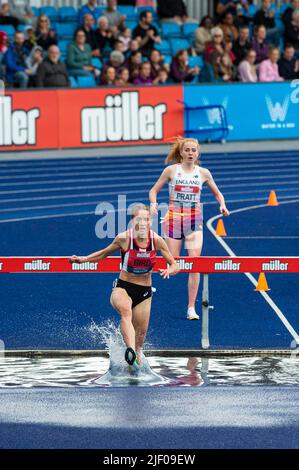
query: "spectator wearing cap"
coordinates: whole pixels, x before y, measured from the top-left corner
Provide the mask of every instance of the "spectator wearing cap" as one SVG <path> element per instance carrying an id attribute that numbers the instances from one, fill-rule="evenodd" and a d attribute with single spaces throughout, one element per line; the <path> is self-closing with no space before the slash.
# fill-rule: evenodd
<path id="1" fill-rule="evenodd" d="M 37 45 L 37 41 L 35 33 L 32 26 L 31 25 L 27 25 L 26 27 L 25 25 L 24 34 L 25 38 L 24 45 L 30 52 L 34 46 L 35 47 Z"/>
<path id="2" fill-rule="evenodd" d="M 187 9 L 184 0 L 158 0 L 157 5 L 157 12 L 161 22 L 175 22 L 180 25 L 187 23 L 197 23 L 197 20 L 192 18 L 188 17 Z"/>
<path id="3" fill-rule="evenodd" d="M 222 29 L 217 26 L 211 29 L 211 35 L 212 39 L 211 42 L 207 43 L 204 51 L 204 55 L 205 61 L 209 63 L 210 61 L 211 54 L 216 51 L 222 54 L 225 52 L 224 45 L 223 37 L 224 37 Z"/>
<path id="4" fill-rule="evenodd" d="M 268 58 L 269 46 L 266 42 L 266 29 L 264 25 L 260 25 L 255 28 L 254 37 L 252 41 L 252 48 L 255 50 L 256 54 L 256 64 L 260 63 Z"/>
<path id="5" fill-rule="evenodd" d="M 284 80 L 279 74 L 278 64 L 277 64 L 280 57 L 280 53 L 278 47 L 271 47 L 269 50 L 269 58 L 261 62 L 259 69 L 259 82 L 279 82 Z"/>
<path id="6" fill-rule="evenodd" d="M 141 12 L 140 16 L 140 20 L 138 25 L 133 31 L 132 37 L 138 40 L 139 45 L 139 49 L 144 56 L 148 57 L 152 49 L 154 49 L 156 44 L 161 42 L 161 39 L 156 28 L 152 23 L 153 17 L 152 12 L 146 10 Z"/>
<path id="7" fill-rule="evenodd" d="M 141 64 L 139 69 L 139 73 L 135 79 L 134 78 L 133 84 L 140 85 L 149 85 L 153 83 L 153 79 L 151 77 L 151 66 L 150 62 L 146 61 Z"/>
<path id="8" fill-rule="evenodd" d="M 99 75 L 97 70 L 92 64 L 92 53 L 90 45 L 86 43 L 86 38 L 85 33 L 82 29 L 78 29 L 75 33 L 73 42 L 68 46 L 67 55 L 67 59 L 66 61 L 69 72 L 72 76 L 88 76 L 92 75 L 96 76 Z"/>
<path id="9" fill-rule="evenodd" d="M 48 88 L 53 87 L 57 88 L 64 87 L 69 87 L 70 83 L 69 76 L 65 64 L 60 61 L 60 49 L 55 45 L 51 45 L 48 50 L 47 56 L 44 60 L 39 66 L 37 71 L 36 80 L 36 86 Z"/>
<path id="10" fill-rule="evenodd" d="M 230 40 L 233 42 L 237 40 L 238 36 L 238 31 L 236 27 L 234 25 L 234 19 L 233 15 L 229 12 L 227 11 L 223 16 L 221 23 L 219 25 L 223 32 L 224 37 L 224 41 Z"/>
<path id="11" fill-rule="evenodd" d="M 198 27 L 195 32 L 195 38 L 194 47 L 197 54 L 203 54 L 204 51 L 207 43 L 211 42 L 212 38 L 211 34 L 211 30 L 213 27 L 213 20 L 211 16 L 207 15 L 203 17 Z"/>
<path id="12" fill-rule="evenodd" d="M 199 67 L 190 67 L 188 64 L 188 54 L 187 50 L 179 50 L 175 55 L 172 60 L 170 67 L 170 76 L 172 80 L 176 83 L 188 82 L 193 81 L 194 77 L 198 76 L 200 71 Z"/>
<path id="13" fill-rule="evenodd" d="M 20 22 L 19 21 L 15 16 L 13 16 L 10 5 L 8 2 L 2 2 L 0 6 L 0 25 L 12 25 L 17 30 L 18 27 Z"/>
<path id="14" fill-rule="evenodd" d="M 26 58 L 28 57 L 29 53 L 28 49 L 24 47 L 24 36 L 23 32 L 17 31 L 14 36 L 14 41 L 12 45 L 8 47 L 8 48 L 4 55 L 3 61 L 6 68 L 6 79 L 9 84 L 13 84 L 18 86 L 21 88 L 27 88 L 30 76 L 30 71 L 27 67 L 26 62 Z"/>
<path id="15" fill-rule="evenodd" d="M 237 65 L 243 60 L 244 60 L 247 54 L 247 53 L 251 48 L 251 44 L 249 40 L 249 28 L 246 26 L 242 26 L 239 30 L 239 37 L 234 41 L 233 46 L 233 52 L 236 58 L 235 63 Z"/>
<path id="16" fill-rule="evenodd" d="M 97 24 L 97 21 L 100 15 L 100 11 L 97 4 L 97 0 L 88 0 L 87 4 L 84 5 L 79 9 L 78 14 L 78 24 L 80 27 L 83 23 L 83 18 L 85 14 L 91 14 L 94 18 L 95 24 Z"/>
<path id="17" fill-rule="evenodd" d="M 46 51 L 47 51 L 50 46 L 53 45 L 57 45 L 58 41 L 58 39 L 56 33 L 54 29 L 50 28 L 50 21 L 47 15 L 41 15 L 38 17 L 37 24 L 37 28 L 35 33 L 37 45 L 41 46 L 45 52 Z"/>
<path id="18" fill-rule="evenodd" d="M 279 59 L 278 63 L 279 75 L 286 80 L 291 80 L 299 78 L 299 59 L 295 59 L 295 47 L 291 44 L 286 44 L 283 54 L 283 56 Z"/>
<path id="19" fill-rule="evenodd" d="M 124 24 L 126 19 L 126 16 L 121 14 L 117 9 L 117 0 L 107 0 L 107 8 L 104 10 L 103 15 L 104 16 L 108 19 L 109 28 L 115 33 L 116 33 L 124 28 Z"/>
<path id="20" fill-rule="evenodd" d="M 261 8 L 255 13 L 253 20 L 255 26 L 261 25 L 265 26 L 267 32 L 266 37 L 267 42 L 272 43 L 278 47 L 281 34 L 280 30 L 276 27 L 275 14 L 274 10 L 270 8 L 272 3 L 271 0 L 262 0 Z"/>
<path id="21" fill-rule="evenodd" d="M 238 74 L 241 82 L 249 82 L 253 83 L 258 81 L 257 72 L 255 63 L 256 59 L 256 53 L 254 49 L 249 49 L 246 54 L 246 57 L 241 62 L 238 67 Z"/>
<path id="22" fill-rule="evenodd" d="M 295 10 L 292 15 L 292 20 L 291 22 L 285 30 L 284 33 L 284 37 L 285 43 L 291 44 L 297 50 L 299 50 L 299 9 Z"/>
<path id="23" fill-rule="evenodd" d="M 92 56 L 96 57 L 100 57 L 101 53 L 98 44 L 96 31 L 94 29 L 94 23 L 95 25 L 94 17 L 90 14 L 85 14 L 83 17 L 83 23 L 81 28 L 85 33 L 86 39 L 86 43 L 90 45 L 92 52 Z"/>

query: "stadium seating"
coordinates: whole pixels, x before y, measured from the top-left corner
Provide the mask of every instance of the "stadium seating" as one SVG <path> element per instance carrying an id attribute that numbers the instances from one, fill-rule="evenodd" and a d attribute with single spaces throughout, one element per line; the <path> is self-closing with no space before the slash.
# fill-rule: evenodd
<path id="1" fill-rule="evenodd" d="M 182 26 L 182 30 L 183 36 L 185 36 L 187 38 L 194 37 L 194 34 L 197 28 L 198 28 L 198 24 L 194 23 L 187 23 Z"/>
<path id="2" fill-rule="evenodd" d="M 11 25 L 1 25 L 0 28 L 1 31 L 6 33 L 8 35 L 9 39 L 13 38 L 15 32 L 15 28 Z"/>
<path id="3" fill-rule="evenodd" d="M 74 76 L 69 76 L 70 81 L 71 85 L 71 88 L 76 88 L 78 87 L 78 83 Z"/>
<path id="4" fill-rule="evenodd" d="M 94 77 L 92 76 L 77 76 L 77 82 L 79 87 L 82 88 L 87 88 L 96 87 L 97 85 Z"/>
<path id="5" fill-rule="evenodd" d="M 74 33 L 77 27 L 77 24 L 75 23 L 56 23 L 55 28 L 59 39 L 72 39 L 74 35 Z"/>
<path id="6" fill-rule="evenodd" d="M 171 38 L 177 38 L 181 37 L 181 29 L 179 25 L 175 22 L 171 22 L 169 23 L 163 23 L 161 26 L 162 37 L 166 39 Z"/>
<path id="7" fill-rule="evenodd" d="M 162 39 L 161 43 L 156 43 L 155 45 L 155 49 L 159 50 L 163 55 L 171 55 L 171 48 L 170 44 L 168 40 Z"/>
<path id="8" fill-rule="evenodd" d="M 172 55 L 174 55 L 180 50 L 189 49 L 190 45 L 187 39 L 176 39 L 171 38 L 170 40 L 170 44 L 172 53 Z"/>
<path id="9" fill-rule="evenodd" d="M 202 68 L 204 64 L 204 60 L 202 56 L 190 56 L 189 59 L 189 66 L 192 67 L 199 66 L 197 67 Z"/>
<path id="10" fill-rule="evenodd" d="M 93 57 L 92 60 L 92 65 L 99 70 L 101 70 L 103 66 L 102 61 L 97 57 Z"/>
<path id="11" fill-rule="evenodd" d="M 58 13 L 59 17 L 59 21 L 62 23 L 69 23 L 67 22 L 76 23 L 77 21 L 77 11 L 74 7 L 70 6 L 64 6 L 59 8 Z"/>
<path id="12" fill-rule="evenodd" d="M 126 15 L 127 19 L 130 21 L 134 21 L 138 22 L 139 17 L 138 16 L 137 12 L 134 6 L 126 5 L 120 5 L 118 6 L 118 10 L 122 15 Z"/>
<path id="13" fill-rule="evenodd" d="M 47 15 L 49 18 L 51 22 L 55 22 L 59 20 L 58 12 L 57 11 L 55 7 L 51 6 L 45 6 L 39 8 L 39 15 Z"/>

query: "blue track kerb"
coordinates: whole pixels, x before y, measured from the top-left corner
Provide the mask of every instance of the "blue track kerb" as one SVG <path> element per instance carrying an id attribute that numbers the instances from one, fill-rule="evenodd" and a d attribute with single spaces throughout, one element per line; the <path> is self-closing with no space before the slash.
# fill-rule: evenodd
<path id="1" fill-rule="evenodd" d="M 135 157 L 43 160 L 36 161 L 0 162 L 0 243 L 2 256 L 48 255 L 55 256 L 90 253 L 103 247 L 112 240 L 96 238 L 95 229 L 99 216 L 94 213 L 100 201 L 116 205 L 119 193 L 127 196 L 127 203 L 148 201 L 148 191 L 163 169 L 164 155 Z M 58 348 L 74 349 L 103 348 L 102 339 L 94 332 L 94 322 L 100 325 L 111 319 L 118 323 L 119 317 L 109 304 L 110 293 L 115 274 L 93 274 L 59 275 L 51 274 L 9 275 L 1 274 L 0 280 L 1 315 L 0 320 L 1 338 L 8 348 Z M 238 256 L 299 256 L 298 229 L 299 179 L 299 152 L 255 153 L 246 154 L 203 155 L 202 165 L 210 169 L 231 210 L 242 208 L 247 209 L 224 220 L 228 237 L 224 240 Z M 210 301 L 214 308 L 210 315 L 210 338 L 212 347 L 256 348 L 261 347 L 288 348 L 292 341 L 292 337 L 274 311 L 243 274 L 210 275 Z M 201 323 L 186 321 L 187 275 L 181 274 L 167 281 L 154 274 L 153 283 L 157 290 L 153 299 L 152 315 L 146 344 L 152 348 L 200 348 Z M 297 285 L 298 275 L 269 274 L 267 279 L 271 289 L 269 294 L 295 330 L 299 330 Z M 226 251 L 205 226 L 203 255 L 227 255 Z M 205 223 L 219 212 L 218 205 L 206 188 L 203 193 Z M 267 201 L 270 190 L 275 190 L 281 204 L 277 207 L 262 207 Z M 166 187 L 159 196 L 159 202 L 166 202 L 168 194 Z M 201 293 L 197 301 L 197 312 L 201 310 Z"/>

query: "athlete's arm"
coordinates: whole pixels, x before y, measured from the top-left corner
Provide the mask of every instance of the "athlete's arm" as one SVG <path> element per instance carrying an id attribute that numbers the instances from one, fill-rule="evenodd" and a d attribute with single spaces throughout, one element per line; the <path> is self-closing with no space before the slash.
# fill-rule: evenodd
<path id="1" fill-rule="evenodd" d="M 224 216 L 228 216 L 229 212 L 226 206 L 224 197 L 222 193 L 220 191 L 214 180 L 212 175 L 208 169 L 203 169 L 201 170 L 203 175 L 204 181 L 207 185 L 211 191 L 215 198 L 219 203 L 220 207 L 220 211 Z"/>
<path id="2" fill-rule="evenodd" d="M 73 262 L 80 263 L 90 261 L 92 262 L 104 259 L 115 252 L 123 248 L 124 240 L 125 240 L 124 233 L 123 233 L 116 236 L 112 243 L 103 249 L 99 251 L 92 253 L 87 256 L 79 256 L 73 255 L 69 260 L 72 264 Z"/>
<path id="3" fill-rule="evenodd" d="M 178 273 L 180 270 L 174 258 L 171 254 L 168 248 L 166 243 L 161 236 L 156 236 L 155 241 L 157 250 L 158 250 L 169 265 L 170 266 L 166 269 L 160 269 L 160 274 L 164 279 L 169 278 L 170 275 L 174 275 Z"/>
<path id="4" fill-rule="evenodd" d="M 149 198 L 151 205 L 151 214 L 156 216 L 157 212 L 157 195 L 166 183 L 171 179 L 172 175 L 172 167 L 170 166 L 166 168 L 165 168 L 157 181 L 154 185 L 149 192 Z"/>

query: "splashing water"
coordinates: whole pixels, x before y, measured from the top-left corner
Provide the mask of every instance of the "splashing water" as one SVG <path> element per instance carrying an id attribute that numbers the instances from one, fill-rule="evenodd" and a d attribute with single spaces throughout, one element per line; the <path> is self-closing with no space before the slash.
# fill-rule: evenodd
<path id="1" fill-rule="evenodd" d="M 146 385 L 160 385 L 167 383 L 168 380 L 155 372 L 151 369 L 147 360 L 143 353 L 141 355 L 141 364 L 130 366 L 126 363 L 124 358 L 125 354 L 126 346 L 123 340 L 119 327 L 115 325 L 112 321 L 108 321 L 106 325 L 98 325 L 93 321 L 89 326 L 89 331 L 94 335 L 98 335 L 109 351 L 110 362 L 108 371 L 101 377 L 95 381 L 96 384 L 109 386 Z"/>

